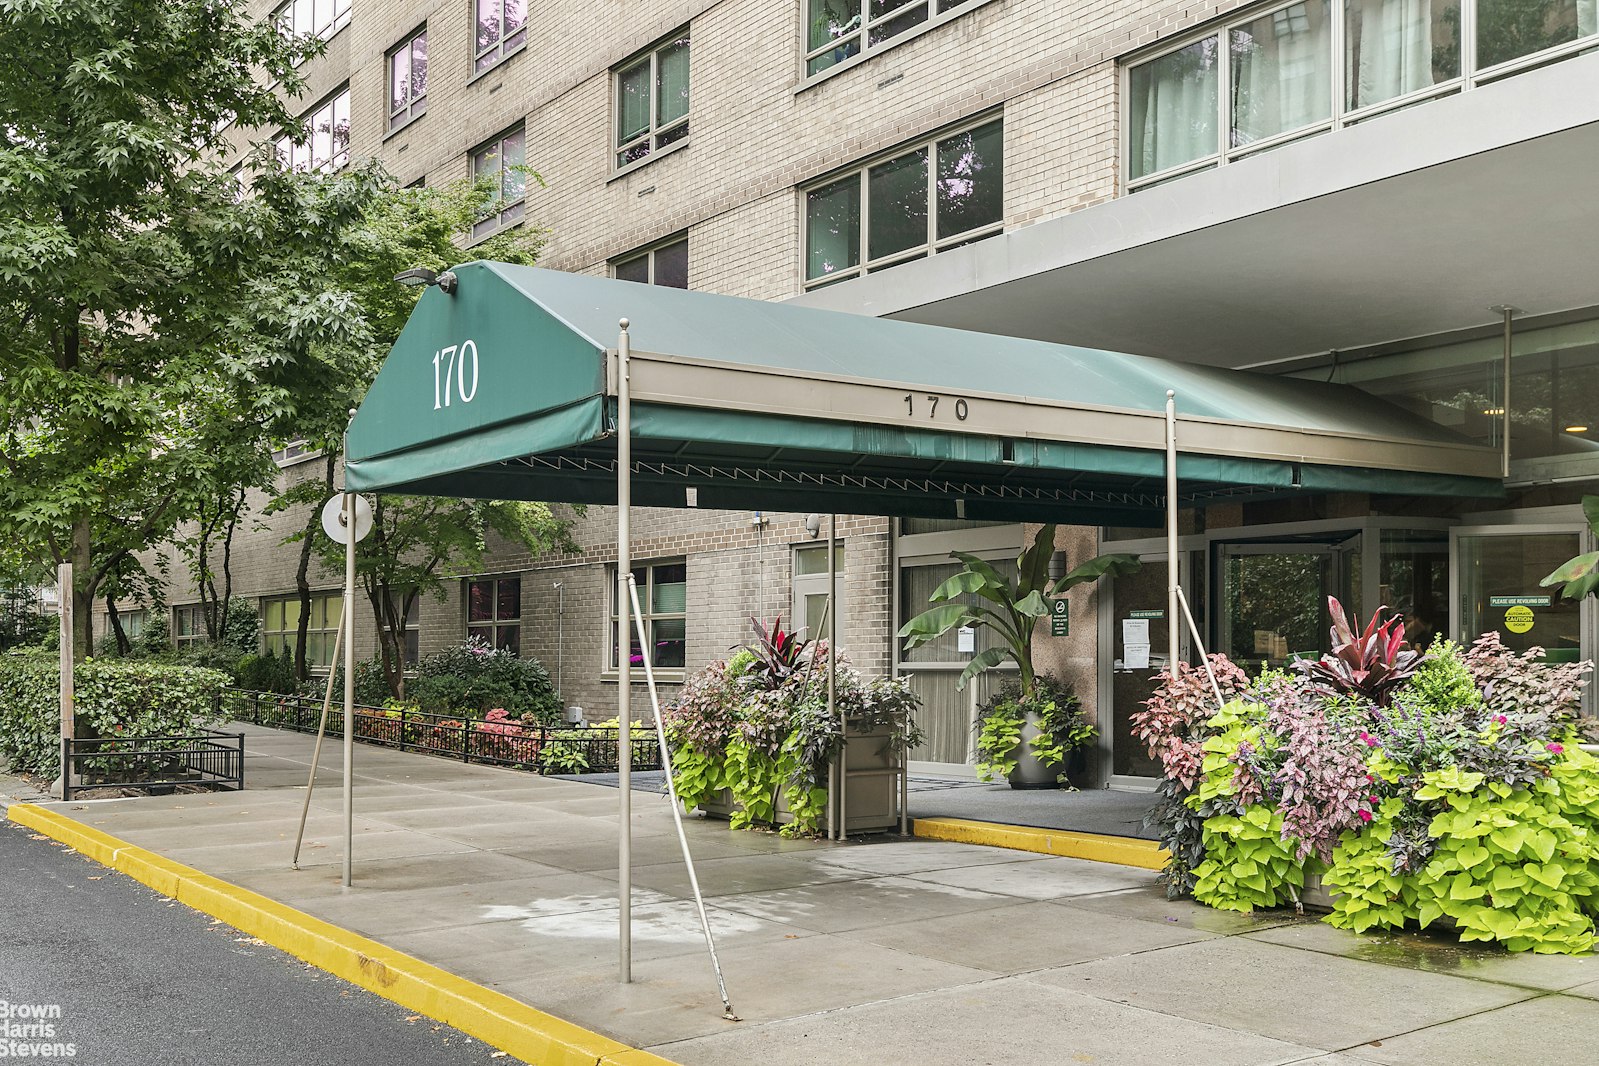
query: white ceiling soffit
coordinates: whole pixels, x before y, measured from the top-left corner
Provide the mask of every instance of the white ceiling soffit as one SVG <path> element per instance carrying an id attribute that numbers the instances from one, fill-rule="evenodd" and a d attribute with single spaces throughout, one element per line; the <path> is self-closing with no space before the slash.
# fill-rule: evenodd
<path id="1" fill-rule="evenodd" d="M 940 325 L 1225 366 L 1244 366 L 1490 324 L 1497 319 L 1487 308 L 1508 303 L 1531 315 L 1599 305 L 1599 53 L 1574 59 L 1304 141 L 882 273 L 807 293 L 797 303 Z"/>

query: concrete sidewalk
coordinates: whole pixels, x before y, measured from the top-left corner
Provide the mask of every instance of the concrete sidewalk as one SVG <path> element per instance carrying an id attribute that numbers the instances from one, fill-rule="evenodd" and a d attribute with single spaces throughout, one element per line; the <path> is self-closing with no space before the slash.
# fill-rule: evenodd
<path id="1" fill-rule="evenodd" d="M 84 823 L 359 933 L 602 1034 L 689 1066 L 876 1063 L 964 1066 L 977 1063 L 1422 1064 L 1530 1064 L 1579 1059 L 1599 1043 L 1599 960 L 1506 955 L 1426 936 L 1354 936 L 1288 913 L 1245 917 L 1167 901 L 1148 871 L 957 844 L 887 838 L 843 845 L 790 841 L 690 818 L 690 835 L 739 1024 L 723 1022 L 664 796 L 635 793 L 635 984 L 616 982 L 615 790 L 362 746 L 357 751 L 356 888 L 339 886 L 341 803 L 333 772 L 316 795 L 300 872 L 287 868 L 312 739 L 249 727 L 248 792 L 48 805 Z"/>

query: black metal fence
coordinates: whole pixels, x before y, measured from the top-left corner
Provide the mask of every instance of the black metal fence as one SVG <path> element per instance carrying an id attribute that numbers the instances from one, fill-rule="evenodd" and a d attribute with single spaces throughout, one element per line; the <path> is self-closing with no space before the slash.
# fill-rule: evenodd
<path id="1" fill-rule="evenodd" d="M 239 789 L 244 788 L 244 735 L 205 730 L 197 734 L 126 738 L 62 739 L 63 799 L 71 799 L 75 793 L 94 787 L 135 787 L 156 791 L 170 790 L 179 785 L 209 784 Z"/>
<path id="2" fill-rule="evenodd" d="M 543 774 L 613 773 L 618 771 L 617 727 L 584 727 L 548 726 L 424 711 L 407 707 L 386 708 L 356 705 L 352 719 L 355 741 L 464 761 L 508 767 Z M 317 733 L 323 702 L 318 697 L 276 694 L 234 689 L 224 694 L 218 711 L 231 720 L 310 734 Z M 633 728 L 631 766 L 635 770 L 660 770 L 663 764 L 654 730 Z M 327 734 L 338 738 L 343 734 L 342 703 L 336 700 L 328 717 Z"/>

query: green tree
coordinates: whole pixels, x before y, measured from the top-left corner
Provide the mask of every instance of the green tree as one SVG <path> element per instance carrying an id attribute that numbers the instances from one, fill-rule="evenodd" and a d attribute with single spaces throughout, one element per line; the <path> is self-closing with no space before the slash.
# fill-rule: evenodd
<path id="1" fill-rule="evenodd" d="M 463 252 L 456 242 L 489 210 L 498 191 L 494 184 L 461 182 L 438 188 L 389 189 L 370 203 L 364 220 L 348 236 L 334 274 L 337 285 L 351 296 L 350 311 L 358 320 L 360 342 L 348 345 L 348 358 L 333 361 L 349 370 L 348 376 L 326 385 L 327 399 L 317 414 L 307 411 L 298 434 L 329 453 L 320 477 L 304 480 L 282 492 L 272 507 L 309 506 L 305 527 L 291 539 L 302 547 L 297 579 L 302 601 L 301 630 L 296 643 L 296 670 L 306 677 L 305 637 L 311 588 L 308 570 L 314 552 L 327 572 L 343 574 L 343 549 L 320 534 L 318 505 L 334 492 L 334 454 L 340 450 L 349 409 L 355 406 L 401 332 L 421 292 L 393 281 L 402 270 L 421 267 L 437 271 L 479 258 L 524 265 L 534 262 L 543 243 L 544 231 L 525 226 L 503 231 Z M 443 595 L 443 574 L 479 568 L 491 533 L 533 552 L 572 547 L 568 522 L 543 504 L 378 495 L 374 502 L 374 531 L 357 549 L 358 580 L 376 623 L 385 678 L 394 696 L 404 696 L 405 622 L 422 594 Z"/>
<path id="2" fill-rule="evenodd" d="M 286 422 L 320 371 L 312 348 L 337 355 L 353 337 L 348 294 L 320 287 L 343 228 L 361 217 L 380 172 L 361 167 L 329 180 L 282 172 L 263 150 L 250 162 L 248 195 L 218 160 L 226 127 L 273 130 L 297 126 L 288 102 L 304 88 L 297 66 L 322 46 L 313 40 L 285 38 L 268 20 L 251 21 L 242 5 L 214 0 L 0 0 L 0 282 L 0 328 L 8 338 L 0 367 L 0 541 L 35 562 L 74 562 L 75 655 L 90 653 L 95 592 L 130 557 L 171 535 L 199 491 L 213 490 L 217 442 L 244 428 L 247 441 Z"/>

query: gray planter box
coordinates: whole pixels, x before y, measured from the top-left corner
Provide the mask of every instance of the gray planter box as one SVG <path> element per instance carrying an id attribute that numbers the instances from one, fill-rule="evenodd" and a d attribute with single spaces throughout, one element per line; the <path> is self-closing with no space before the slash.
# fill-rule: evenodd
<path id="1" fill-rule="evenodd" d="M 893 750 L 893 734 L 887 729 L 865 735 L 847 727 L 845 749 L 845 781 L 844 810 L 847 834 L 896 830 L 900 822 L 899 802 L 901 777 L 905 769 Z M 730 818 L 739 807 L 729 790 L 722 790 L 716 797 L 701 804 L 699 809 L 709 817 Z M 787 824 L 793 820 L 784 799 L 780 794 L 777 805 L 777 824 Z M 837 818 L 830 805 L 824 822 L 831 825 Z"/>

